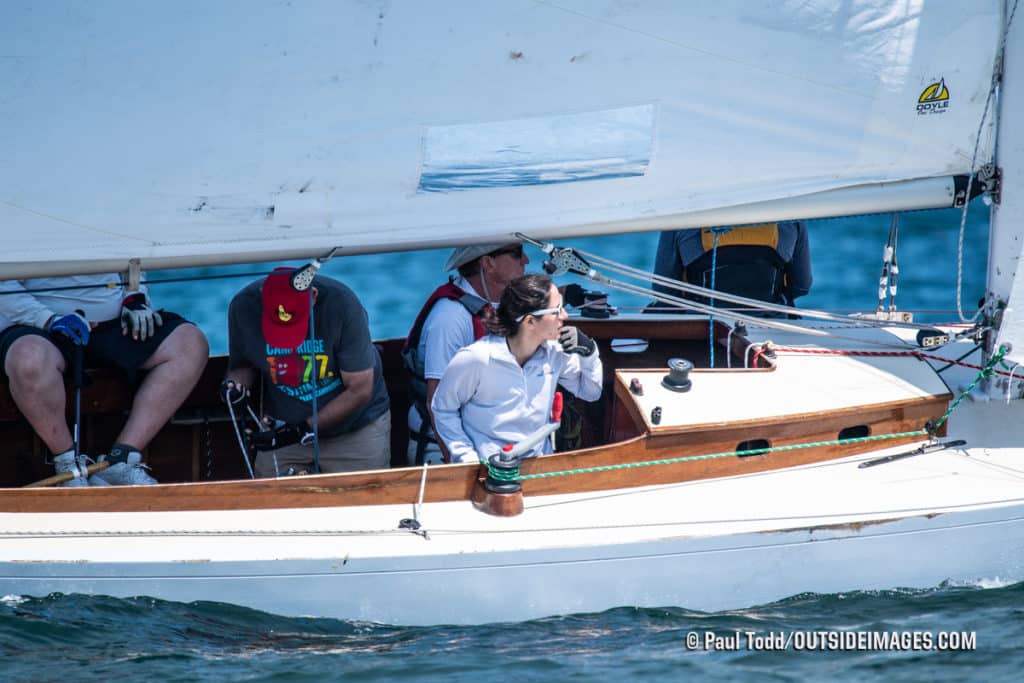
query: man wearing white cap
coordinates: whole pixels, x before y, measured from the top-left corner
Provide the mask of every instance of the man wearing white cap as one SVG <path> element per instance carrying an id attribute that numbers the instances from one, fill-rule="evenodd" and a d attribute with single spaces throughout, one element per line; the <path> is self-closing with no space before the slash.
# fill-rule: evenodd
<path id="1" fill-rule="evenodd" d="M 523 274 L 529 260 L 520 242 L 478 245 L 455 248 L 445 265 L 445 271 L 457 270 L 458 274 L 432 293 L 420 311 L 406 340 L 403 356 L 406 368 L 410 374 L 411 402 L 408 419 L 410 436 L 409 462 L 419 464 L 425 461 L 437 463 L 446 458 L 434 435 L 429 407 L 434 392 L 447 365 L 457 351 L 484 335 L 483 317 L 493 313 L 507 284 Z"/>

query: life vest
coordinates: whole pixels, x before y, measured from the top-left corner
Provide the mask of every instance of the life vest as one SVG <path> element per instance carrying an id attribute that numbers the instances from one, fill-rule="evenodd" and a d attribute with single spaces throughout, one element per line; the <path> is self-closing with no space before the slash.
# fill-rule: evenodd
<path id="1" fill-rule="evenodd" d="M 419 355 L 419 344 L 423 327 L 430 312 L 436 303 L 443 298 L 458 302 L 470 313 L 473 327 L 474 340 L 480 339 L 486 332 L 481 313 L 489 303 L 478 296 L 466 292 L 454 284 L 453 278 L 446 283 L 438 287 L 427 299 L 416 318 L 404 344 L 402 352 L 403 364 L 409 375 L 410 397 L 423 419 L 427 421 L 426 398 L 425 360 Z"/>
<path id="2" fill-rule="evenodd" d="M 786 263 L 777 250 L 779 237 L 778 223 L 732 228 L 726 232 L 717 232 L 717 247 L 715 243 L 716 232 L 709 228 L 701 229 L 702 255 L 684 267 L 683 280 L 705 288 L 767 302 L 792 305 L 786 286 Z"/>

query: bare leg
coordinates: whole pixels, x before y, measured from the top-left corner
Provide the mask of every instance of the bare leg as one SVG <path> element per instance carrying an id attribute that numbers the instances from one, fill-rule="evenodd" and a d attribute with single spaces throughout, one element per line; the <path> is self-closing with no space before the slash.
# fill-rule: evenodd
<path id="1" fill-rule="evenodd" d="M 117 439 L 117 443 L 131 445 L 141 450 L 145 448 L 189 395 L 206 365 L 209 349 L 205 336 L 198 328 L 191 324 L 183 324 L 176 328 L 162 343 L 141 368 L 150 370 L 136 393 L 128 420 Z"/>
<path id="2" fill-rule="evenodd" d="M 39 437 L 55 455 L 73 448 L 73 439 L 68 427 L 65 415 L 66 396 L 63 375 L 66 365 L 62 354 L 51 342 L 42 336 L 28 335 L 19 338 L 10 345 L 5 361 L 5 371 L 9 379 L 9 389 L 17 406 Z"/>

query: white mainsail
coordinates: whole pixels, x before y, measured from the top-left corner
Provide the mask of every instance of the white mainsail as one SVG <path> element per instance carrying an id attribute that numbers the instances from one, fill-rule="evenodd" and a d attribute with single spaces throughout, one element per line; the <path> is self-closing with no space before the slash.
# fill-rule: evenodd
<path id="1" fill-rule="evenodd" d="M 449 3 L 223 2 L 134 3 L 127 0 L 63 0 L 45 3 L 12 1 L 0 7 L 0 131 L 0 221 L 5 237 L 0 278 L 123 269 L 131 257 L 152 268 L 315 255 L 338 245 L 344 254 L 491 240 L 517 230 L 540 237 L 687 226 L 715 220 L 733 222 L 952 203 L 948 176 L 970 172 L 1002 25 L 1000 0 L 955 3 L 861 0 L 629 4 L 607 1 Z M 983 126 L 978 162 L 991 158 L 991 125 Z M 862 189 L 879 186 L 899 196 L 890 202 Z M 838 210 L 820 204 L 832 195 L 847 202 Z"/>

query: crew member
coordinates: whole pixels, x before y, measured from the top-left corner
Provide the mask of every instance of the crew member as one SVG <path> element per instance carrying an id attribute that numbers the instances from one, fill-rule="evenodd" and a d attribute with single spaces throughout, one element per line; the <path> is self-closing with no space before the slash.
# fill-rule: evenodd
<path id="1" fill-rule="evenodd" d="M 229 307 L 229 369 L 222 389 L 234 402 L 243 400 L 259 378 L 265 390 L 264 429 L 255 435 L 257 454 L 255 468 L 257 476 L 269 476 L 321 472 L 342 472 L 390 467 L 390 411 L 380 356 L 370 337 L 367 313 L 354 293 L 344 283 L 317 274 L 308 290 L 298 291 L 291 283 L 292 268 L 277 268 L 266 278 L 252 282 L 235 295 Z M 314 462 L 312 406 L 316 392 L 320 462 Z M 309 324 L 311 309 L 315 327 L 311 337 Z"/>
<path id="2" fill-rule="evenodd" d="M 810 251 L 806 224 L 801 221 L 785 222 L 728 228 L 700 228 L 665 231 L 660 236 L 654 270 L 655 274 L 711 289 L 771 303 L 793 306 L 797 298 L 808 293 L 812 283 Z M 655 285 L 655 291 L 678 296 L 678 291 L 662 285 Z M 704 304 L 708 300 L 683 294 Z"/>
<path id="3" fill-rule="evenodd" d="M 411 404 L 408 416 L 410 439 L 408 458 L 410 464 L 437 463 L 444 459 L 443 446 L 437 442 L 432 425 L 430 402 L 446 367 L 457 351 L 485 334 L 484 318 L 493 312 L 508 282 L 522 275 L 529 260 L 521 243 L 476 245 L 456 248 L 445 265 L 445 271 L 458 270 L 458 275 L 436 289 L 427 299 L 408 334 L 403 354 L 405 365 L 410 377 Z"/>
<path id="4" fill-rule="evenodd" d="M 116 273 L 4 281 L 0 285 L 0 366 L 9 381 L 10 392 L 19 409 L 54 456 L 56 473 L 72 473 L 68 486 L 157 484 L 143 461 L 142 451 L 188 397 L 209 359 L 206 337 L 196 326 L 175 313 L 153 308 L 144 284 L 138 291 L 128 291 Z M 97 459 L 111 463 L 108 468 L 87 478 L 88 457 L 77 450 L 65 418 L 66 397 L 63 377 L 80 357 L 87 366 L 120 368 L 133 380 L 139 370 L 147 371 L 140 381 L 126 422 L 107 453 Z"/>
<path id="5" fill-rule="evenodd" d="M 602 391 L 602 367 L 596 343 L 576 328 L 564 324 L 567 317 L 560 292 L 546 275 L 530 274 L 514 280 L 506 287 L 495 317 L 488 321 L 489 335 L 460 350 L 452 360 L 439 383 L 432 400 L 434 423 L 454 463 L 484 461 L 507 445 L 521 442 L 548 422 L 555 391 L 559 385 L 586 401 L 598 400 Z M 552 451 L 550 441 L 545 439 L 523 458 L 545 454 Z"/>

